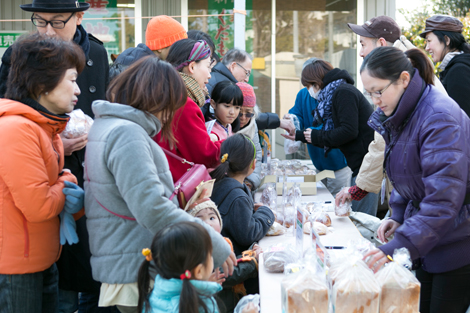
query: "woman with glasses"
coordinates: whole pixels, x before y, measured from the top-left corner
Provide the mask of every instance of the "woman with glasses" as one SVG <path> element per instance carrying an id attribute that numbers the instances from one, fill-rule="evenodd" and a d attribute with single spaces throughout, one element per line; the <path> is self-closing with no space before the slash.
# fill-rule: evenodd
<path id="1" fill-rule="evenodd" d="M 188 95 L 186 105 L 176 111 L 173 123 L 173 131 L 175 139 L 175 144 L 171 145 L 158 135 L 154 139 L 160 146 L 189 161 L 198 164 L 202 164 L 209 168 L 213 168 L 217 166 L 219 162 L 220 148 L 222 141 L 211 141 L 206 129 L 205 120 L 200 108 L 205 104 L 205 96 L 203 90 L 211 76 L 211 52 L 210 48 L 204 40 L 197 41 L 190 39 L 184 39 L 174 43 L 171 47 L 166 61 L 173 65 L 182 77 L 185 84 Z M 168 155 L 168 160 L 173 178 L 175 182 L 185 173 L 191 166 Z"/>
<path id="2" fill-rule="evenodd" d="M 378 108 L 370 117 L 369 126 L 382 135 L 386 143 L 384 166 L 394 188 L 390 201 L 392 212 L 391 218 L 383 221 L 377 232 L 380 240 L 387 243 L 369 253 L 368 265 L 376 272 L 388 260 L 387 255 L 393 255 L 394 249 L 407 248 L 416 269 L 416 275 L 421 283 L 420 312 L 465 312 L 470 304 L 470 144 L 470 120 L 456 102 L 433 86 L 433 69 L 426 57 L 420 50 L 412 49 L 404 52 L 392 47 L 379 47 L 365 58 L 361 70 L 361 76 L 365 89 L 371 93 Z M 393 240 L 387 239 L 394 234 Z"/>
<path id="3" fill-rule="evenodd" d="M 286 138 L 312 144 L 324 149 L 323 157 L 327 157 L 332 148 L 339 148 L 344 155 L 348 166 L 352 171 L 351 183 L 353 186 L 364 157 L 368 151 L 368 147 L 374 136 L 373 131 L 367 124 L 367 120 L 372 113 L 372 108 L 362 93 L 353 85 L 354 81 L 347 71 L 336 68 L 326 61 L 318 59 L 304 67 L 301 77 L 302 85 L 306 87 L 311 97 L 315 98 L 319 103 L 314 112 L 312 128 L 308 128 L 304 131 L 298 130 L 295 136 L 282 135 Z M 352 210 L 365 213 L 375 216 L 377 212 L 378 194 L 370 193 L 360 201 L 353 201 Z"/>

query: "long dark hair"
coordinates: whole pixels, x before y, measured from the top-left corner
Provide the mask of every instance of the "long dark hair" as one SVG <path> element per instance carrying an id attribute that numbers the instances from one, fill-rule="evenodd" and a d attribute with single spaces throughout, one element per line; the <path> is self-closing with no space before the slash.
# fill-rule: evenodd
<path id="1" fill-rule="evenodd" d="M 190 56 L 192 50 L 197 41 L 192 39 L 186 38 L 188 39 L 183 39 L 176 42 L 172 45 L 169 51 L 167 56 L 166 61 L 172 65 L 176 68 L 188 60 Z M 208 54 L 204 59 L 209 58 L 212 54 Z M 202 59 L 194 61 L 198 64 Z M 180 67 L 179 71 L 181 72 L 184 69 Z"/>
<path id="2" fill-rule="evenodd" d="M 173 134 L 171 126 L 175 111 L 184 105 L 187 99 L 187 92 L 186 87 L 181 77 L 171 65 L 155 56 L 147 56 L 136 62 L 114 79 L 111 83 L 106 94 L 107 99 L 110 101 L 128 105 L 145 112 L 155 115 L 161 112 L 162 121 L 162 137 L 172 145 L 175 140 Z"/>
<path id="3" fill-rule="evenodd" d="M 211 95 L 211 99 L 217 104 L 222 103 L 230 103 L 233 99 L 233 106 L 243 106 L 243 94 L 240 88 L 234 82 L 230 81 L 222 81 L 217 83 L 214 88 Z"/>
<path id="4" fill-rule="evenodd" d="M 37 99 L 40 94 L 51 91 L 57 87 L 64 77 L 67 70 L 73 68 L 80 74 L 85 65 L 85 56 L 82 49 L 72 42 L 45 36 L 35 32 L 34 34 L 22 36 L 12 47 L 11 66 L 8 77 L 5 98 L 16 100 L 21 100 L 27 98 L 32 98 Z"/>
<path id="5" fill-rule="evenodd" d="M 441 60 L 442 60 L 448 52 L 455 51 L 455 50 L 459 51 L 463 51 L 465 53 L 470 53 L 470 46 L 465 39 L 462 33 L 446 31 L 436 30 L 432 32 L 436 35 L 437 39 L 438 37 L 439 42 L 444 44 L 446 48 L 442 51 Z M 446 40 L 446 35 L 450 41 L 448 46 Z"/>
<path id="6" fill-rule="evenodd" d="M 410 75 L 412 77 L 414 73 L 414 68 L 418 69 L 420 75 L 426 84 L 433 84 L 433 68 L 427 56 L 420 49 L 410 49 L 405 52 L 393 47 L 378 47 L 373 50 L 364 60 L 360 70 L 361 74 L 364 70 L 368 71 L 370 76 L 381 79 L 394 81 L 398 80 L 403 71 L 407 71 Z"/>
<path id="7" fill-rule="evenodd" d="M 180 275 L 185 273 L 188 269 L 193 276 L 195 274 L 191 271 L 200 264 L 206 265 L 208 258 L 212 253 L 212 244 L 210 236 L 204 227 L 194 222 L 181 222 L 166 227 L 158 232 L 155 236 L 150 247 L 152 258 L 158 275 L 165 279 L 180 279 Z M 180 297 L 179 308 L 179 313 L 198 313 L 201 307 L 206 313 L 208 313 L 208 308 L 202 299 L 207 295 L 201 295 L 188 279 L 184 279 Z M 150 262 L 145 260 L 140 267 L 138 275 L 138 287 L 139 293 L 138 308 L 138 312 L 142 312 L 145 307 L 145 312 L 149 312 L 150 308 L 149 298 L 150 278 L 149 270 Z"/>
<path id="8" fill-rule="evenodd" d="M 210 173 L 211 177 L 217 180 L 221 180 L 226 176 L 232 176 L 239 173 L 247 173 L 255 156 L 255 148 L 253 142 L 249 138 L 242 134 L 234 134 L 224 141 L 221 146 L 221 163 L 215 170 Z"/>

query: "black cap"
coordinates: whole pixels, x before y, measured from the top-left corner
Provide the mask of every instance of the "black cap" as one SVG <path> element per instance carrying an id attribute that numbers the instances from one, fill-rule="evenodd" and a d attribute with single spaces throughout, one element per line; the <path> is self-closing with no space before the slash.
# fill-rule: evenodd
<path id="1" fill-rule="evenodd" d="M 19 7 L 25 11 L 32 12 L 55 13 L 68 13 L 85 11 L 90 7 L 90 3 L 79 2 L 75 0 L 33 0 L 32 4 L 19 5 L 21 6 Z"/>

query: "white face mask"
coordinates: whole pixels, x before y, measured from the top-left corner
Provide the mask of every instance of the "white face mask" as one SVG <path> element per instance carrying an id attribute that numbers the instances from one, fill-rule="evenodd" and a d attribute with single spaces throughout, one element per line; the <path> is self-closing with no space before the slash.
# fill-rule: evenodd
<path id="1" fill-rule="evenodd" d="M 308 91 L 310 95 L 310 96 L 317 100 L 318 100 L 318 96 L 320 91 L 321 91 L 320 89 L 316 92 L 315 93 L 312 85 L 309 89 L 308 87 Z"/>

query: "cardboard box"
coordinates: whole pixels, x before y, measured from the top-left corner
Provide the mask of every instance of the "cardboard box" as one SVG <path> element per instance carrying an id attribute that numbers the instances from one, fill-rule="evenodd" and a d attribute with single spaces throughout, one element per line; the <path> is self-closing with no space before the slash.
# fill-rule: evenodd
<path id="1" fill-rule="evenodd" d="M 329 170 L 325 170 L 315 175 L 287 175 L 287 189 L 291 188 L 295 182 L 300 183 L 300 188 L 302 192 L 302 195 L 314 195 L 318 192 L 316 186 L 318 181 L 320 181 L 325 178 L 335 178 L 334 171 Z M 279 183 L 277 180 L 278 176 L 272 175 L 266 175 L 261 182 L 261 186 L 267 183 L 276 183 L 276 189 L 278 195 L 282 195 L 282 177 L 284 176 L 279 176 L 281 180 Z"/>

